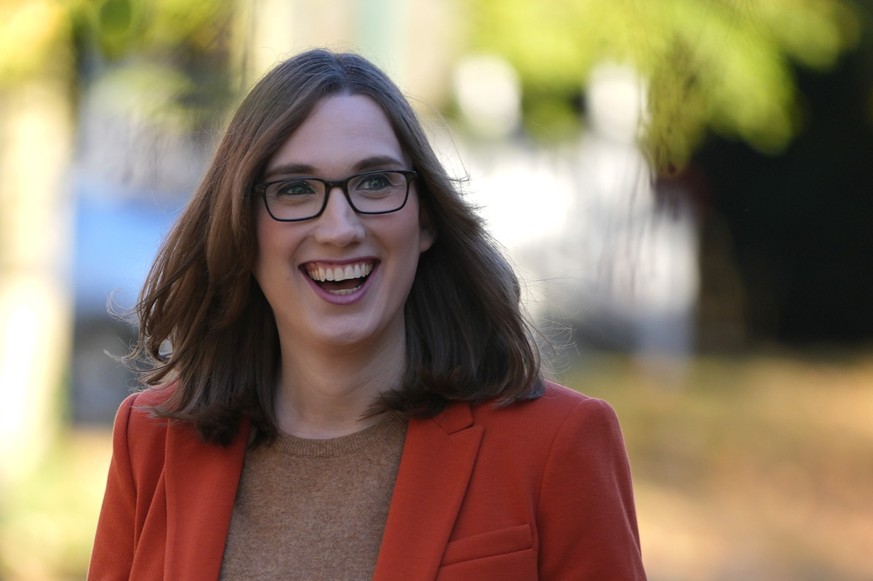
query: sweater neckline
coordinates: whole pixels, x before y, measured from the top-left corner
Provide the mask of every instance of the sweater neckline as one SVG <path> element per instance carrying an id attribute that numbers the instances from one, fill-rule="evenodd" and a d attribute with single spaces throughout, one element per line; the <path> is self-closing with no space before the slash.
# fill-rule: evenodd
<path id="1" fill-rule="evenodd" d="M 389 411 L 380 421 L 373 425 L 351 434 L 334 438 L 320 439 L 313 439 L 300 437 L 280 432 L 275 442 L 268 446 L 276 452 L 295 456 L 314 457 L 336 457 L 354 453 L 358 451 L 378 444 L 397 436 L 404 436 L 407 424 L 407 420 L 399 414 Z"/>

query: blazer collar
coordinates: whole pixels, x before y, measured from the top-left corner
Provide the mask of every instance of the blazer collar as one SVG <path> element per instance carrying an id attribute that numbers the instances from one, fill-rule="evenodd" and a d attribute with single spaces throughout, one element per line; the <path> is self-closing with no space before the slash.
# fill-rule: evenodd
<path id="1" fill-rule="evenodd" d="M 402 579 L 406 581 L 429 580 L 436 578 L 443 552 L 448 542 L 468 485 L 479 449 L 483 431 L 482 427 L 474 424 L 470 404 L 454 404 L 434 418 L 410 421 L 373 580 L 384 581 Z"/>
<path id="2" fill-rule="evenodd" d="M 204 443 L 189 426 L 171 425 L 166 448 L 165 467 L 167 526 L 165 573 L 172 572 L 170 577 L 195 581 L 204 580 L 213 581 L 219 577 L 225 544 L 249 438 L 249 424 L 244 421 L 236 437 L 228 448 Z"/>
<path id="3" fill-rule="evenodd" d="M 469 482 L 480 446 L 483 428 L 474 424 L 470 404 L 453 404 L 434 418 L 410 421 L 374 575 L 373 581 L 392 581 L 396 579 L 430 581 L 435 578 Z M 172 571 L 175 577 L 195 581 L 218 578 L 249 437 L 250 427 L 245 421 L 232 445 L 226 448 L 204 443 L 187 427 L 173 424 L 169 430 L 166 448 L 164 481 L 166 485 L 167 527 L 165 571 Z"/>

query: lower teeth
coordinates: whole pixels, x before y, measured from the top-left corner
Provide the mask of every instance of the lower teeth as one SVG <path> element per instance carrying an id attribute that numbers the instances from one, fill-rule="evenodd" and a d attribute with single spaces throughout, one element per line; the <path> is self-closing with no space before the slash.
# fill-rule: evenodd
<path id="1" fill-rule="evenodd" d="M 346 289 L 339 289 L 327 291 L 332 294 L 342 296 L 348 295 L 353 293 L 360 289 L 362 285 L 359 285 L 352 288 Z"/>

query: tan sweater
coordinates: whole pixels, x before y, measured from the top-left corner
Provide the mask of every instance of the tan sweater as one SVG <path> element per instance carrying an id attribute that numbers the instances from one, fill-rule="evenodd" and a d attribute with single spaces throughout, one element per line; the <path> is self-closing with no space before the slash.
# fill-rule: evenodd
<path id="1" fill-rule="evenodd" d="M 220 579 L 228 581 L 244 580 L 362 580 L 371 578 L 375 567 L 406 432 L 406 421 L 396 415 L 390 414 L 379 423 L 355 434 L 329 440 L 310 440 L 282 434 L 273 445 L 260 447 L 247 454 L 235 504 L 223 560 Z"/>

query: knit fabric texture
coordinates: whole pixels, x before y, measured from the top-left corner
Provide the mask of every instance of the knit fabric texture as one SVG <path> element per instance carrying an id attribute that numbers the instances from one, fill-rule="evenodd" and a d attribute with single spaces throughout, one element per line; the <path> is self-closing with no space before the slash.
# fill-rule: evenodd
<path id="1" fill-rule="evenodd" d="M 362 580 L 371 578 L 375 567 L 405 438 L 407 422 L 396 414 L 388 414 L 380 422 L 357 433 L 333 439 L 306 439 L 284 434 L 273 444 L 259 447 L 247 453 L 227 538 L 220 579 L 227 581 L 247 579 L 270 580 Z"/>

